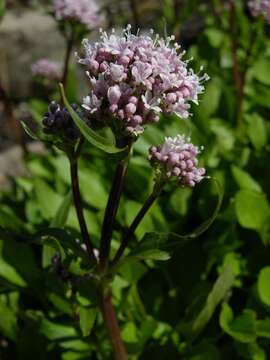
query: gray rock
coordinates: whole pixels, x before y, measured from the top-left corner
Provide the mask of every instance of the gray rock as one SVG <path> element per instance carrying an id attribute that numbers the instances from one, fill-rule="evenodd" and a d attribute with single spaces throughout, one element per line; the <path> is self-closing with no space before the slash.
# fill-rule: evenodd
<path id="1" fill-rule="evenodd" d="M 0 81 L 4 87 L 13 97 L 18 98 L 28 96 L 31 92 L 31 84 L 32 80 L 30 67 L 32 63 L 39 58 L 45 57 L 60 61 L 63 57 L 65 49 L 65 42 L 57 28 L 57 24 L 51 16 L 42 13 L 38 11 L 24 9 L 20 12 L 12 10 L 8 10 L 0 26 Z"/>

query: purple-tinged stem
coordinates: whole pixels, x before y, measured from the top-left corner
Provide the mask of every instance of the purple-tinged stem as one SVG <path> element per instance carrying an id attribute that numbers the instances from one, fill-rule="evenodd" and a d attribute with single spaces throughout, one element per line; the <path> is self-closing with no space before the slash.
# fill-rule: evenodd
<path id="1" fill-rule="evenodd" d="M 96 261 L 94 250 L 90 237 L 87 227 L 83 212 L 81 195 L 79 186 L 78 169 L 78 163 L 77 156 L 73 157 L 75 158 L 70 158 L 70 171 L 72 187 L 74 204 L 75 206 L 76 212 L 80 227 L 82 237 L 84 242 L 86 246 L 87 252 L 91 260 L 92 261 Z"/>
<path id="2" fill-rule="evenodd" d="M 147 199 L 141 209 L 140 209 L 132 223 L 123 239 L 121 244 L 112 262 L 112 266 L 114 266 L 119 261 L 128 245 L 134 234 L 137 228 L 143 219 L 146 214 L 160 194 L 163 188 L 164 184 L 165 183 L 157 183 L 154 188 L 153 191 Z"/>

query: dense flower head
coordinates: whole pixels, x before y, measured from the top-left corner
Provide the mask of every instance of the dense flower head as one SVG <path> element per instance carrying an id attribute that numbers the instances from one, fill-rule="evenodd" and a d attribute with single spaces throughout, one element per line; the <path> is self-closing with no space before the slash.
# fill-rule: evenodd
<path id="1" fill-rule="evenodd" d="M 261 16 L 264 17 L 267 22 L 270 23 L 270 0 L 252 0 L 248 2 L 248 5 L 251 12 L 252 16 L 257 17 Z"/>
<path id="2" fill-rule="evenodd" d="M 54 0 L 53 5 L 54 13 L 57 20 L 65 20 L 74 21 L 83 25 L 88 29 L 91 30 L 95 28 L 100 26 L 103 18 L 99 14 L 99 8 L 97 2 L 93 0 Z"/>
<path id="3" fill-rule="evenodd" d="M 100 41 L 92 44 L 87 40 L 83 40 L 84 52 L 84 57 L 79 59 L 79 63 L 86 66 L 91 88 L 89 95 L 84 99 L 83 106 L 92 118 L 98 120 L 106 118 L 116 120 L 117 126 L 126 132 L 135 134 L 142 133 L 145 124 L 158 122 L 160 112 L 167 114 L 175 113 L 183 118 L 189 117 L 190 102 L 198 103 L 198 96 L 204 89 L 202 82 L 207 78 L 206 74 L 200 77 L 194 73 L 182 59 L 183 53 L 179 54 L 179 45 L 171 46 L 174 36 L 164 39 L 154 35 L 132 34 L 130 25 L 118 36 L 113 29 L 110 35 L 101 30 Z"/>
<path id="4" fill-rule="evenodd" d="M 37 60 L 36 62 L 32 64 L 31 69 L 33 75 L 49 79 L 53 79 L 56 80 L 60 78 L 61 74 L 61 69 L 60 64 L 54 61 L 44 58 Z"/>
<path id="5" fill-rule="evenodd" d="M 199 148 L 191 143 L 189 138 L 187 138 L 183 135 L 178 135 L 172 139 L 171 137 L 165 138 L 165 142 L 161 145 L 151 147 L 149 151 L 149 159 L 154 167 L 158 168 L 167 179 L 174 178 L 178 181 L 181 186 L 185 186 L 194 187 L 196 183 L 198 183 L 204 178 L 205 170 L 204 168 L 199 168 L 197 156 L 200 152 Z"/>
<path id="6" fill-rule="evenodd" d="M 73 121 L 67 109 L 62 107 L 54 102 L 51 102 L 48 108 L 48 111 L 44 114 L 42 123 L 44 127 L 43 129 L 44 133 L 51 135 L 54 134 L 60 135 L 72 141 L 77 139 L 79 135 L 79 131 Z M 76 104 L 72 105 L 73 110 L 78 111 L 78 108 Z"/>

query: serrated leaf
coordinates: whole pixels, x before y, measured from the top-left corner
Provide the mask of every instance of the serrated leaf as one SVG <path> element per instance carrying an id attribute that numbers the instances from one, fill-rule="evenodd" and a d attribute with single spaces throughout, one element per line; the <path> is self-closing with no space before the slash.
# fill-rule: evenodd
<path id="1" fill-rule="evenodd" d="M 114 146 L 114 140 L 112 143 L 112 139 L 108 139 L 101 136 L 96 132 L 91 129 L 79 116 L 72 108 L 67 99 L 66 98 L 63 86 L 60 83 L 60 87 L 61 95 L 63 99 L 64 103 L 76 125 L 79 129 L 86 140 L 96 147 L 108 153 L 112 154 L 122 152 L 126 150 L 126 148 L 122 148 L 120 149 Z"/>
<path id="2" fill-rule="evenodd" d="M 88 308 L 81 306 L 80 307 L 80 326 L 82 333 L 84 337 L 88 336 L 90 334 L 95 322 L 96 317 L 97 313 L 97 308 Z"/>

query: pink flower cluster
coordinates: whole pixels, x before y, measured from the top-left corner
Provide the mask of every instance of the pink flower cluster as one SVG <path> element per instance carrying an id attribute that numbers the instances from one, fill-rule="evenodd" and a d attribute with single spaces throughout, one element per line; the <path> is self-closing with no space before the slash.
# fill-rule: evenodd
<path id="1" fill-rule="evenodd" d="M 94 0 L 54 0 L 53 5 L 55 16 L 57 20 L 68 20 L 75 21 L 84 25 L 87 29 L 91 30 L 101 25 L 102 18 L 99 14 L 99 8 L 97 4 Z"/>
<path id="2" fill-rule="evenodd" d="M 256 17 L 263 16 L 268 23 L 270 23 L 270 1 L 268 0 L 252 0 L 248 2 L 248 5 L 251 12 L 252 16 Z"/>
<path id="3" fill-rule="evenodd" d="M 100 41 L 92 44 L 87 40 L 83 41 L 85 54 L 78 62 L 86 66 L 91 86 L 91 93 L 84 99 L 83 106 L 95 119 L 117 119 L 117 126 L 126 132 L 136 135 L 144 131 L 144 125 L 158 121 L 160 112 L 167 114 L 175 113 L 183 118 L 187 118 L 189 114 L 190 102 L 198 103 L 198 96 L 204 89 L 202 82 L 207 79 L 207 75 L 199 76 L 195 74 L 192 69 L 188 69 L 187 63 L 182 60 L 183 53 L 179 54 L 179 47 L 176 43 L 172 48 L 170 43 L 174 40 L 173 36 L 163 39 L 158 36 L 137 34 L 133 36 L 130 25 L 119 35 L 115 34 L 114 29 L 111 34 L 101 31 Z"/>
<path id="4" fill-rule="evenodd" d="M 61 68 L 59 63 L 50 60 L 45 58 L 42 58 L 32 64 L 31 69 L 33 75 L 55 80 L 59 79 L 61 76 Z"/>
<path id="5" fill-rule="evenodd" d="M 182 135 L 178 135 L 173 138 L 165 138 L 165 142 L 160 146 L 154 147 L 156 146 L 151 147 L 149 151 L 150 152 L 149 159 L 154 167 L 158 167 L 167 178 L 176 178 L 181 186 L 185 186 L 194 187 L 196 183 L 198 183 L 204 178 L 205 170 L 204 168 L 198 168 L 198 163 L 197 156 L 200 152 L 199 148 L 190 143 L 190 139 Z"/>

